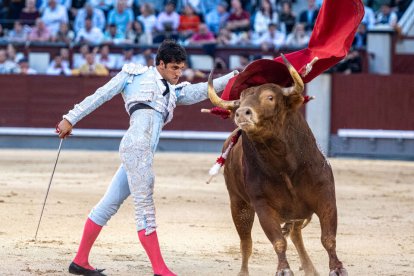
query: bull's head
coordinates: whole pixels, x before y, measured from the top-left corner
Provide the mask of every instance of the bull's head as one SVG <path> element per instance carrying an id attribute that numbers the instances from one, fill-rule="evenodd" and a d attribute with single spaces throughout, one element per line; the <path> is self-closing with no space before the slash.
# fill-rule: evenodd
<path id="1" fill-rule="evenodd" d="M 243 90 L 238 101 L 226 101 L 217 96 L 212 84 L 211 75 L 209 78 L 208 96 L 213 104 L 219 107 L 233 111 L 234 119 L 237 126 L 247 133 L 252 135 L 259 134 L 262 136 L 266 133 L 275 131 L 275 124 L 283 124 L 285 118 L 287 113 L 298 109 L 303 104 L 304 100 L 302 93 L 304 89 L 304 85 L 302 80 L 295 68 L 288 62 L 286 58 L 282 55 L 284 61 L 294 82 L 293 87 L 283 88 L 278 85 L 269 83 Z"/>

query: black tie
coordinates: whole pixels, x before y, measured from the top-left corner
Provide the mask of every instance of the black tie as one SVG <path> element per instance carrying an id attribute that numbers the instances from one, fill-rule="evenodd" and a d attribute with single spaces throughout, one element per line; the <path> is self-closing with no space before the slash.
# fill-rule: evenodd
<path id="1" fill-rule="evenodd" d="M 166 88 L 167 89 L 163 92 L 163 96 L 166 96 L 170 91 L 169 86 L 166 80 L 165 79 L 161 79 L 161 80 L 165 86 Z"/>

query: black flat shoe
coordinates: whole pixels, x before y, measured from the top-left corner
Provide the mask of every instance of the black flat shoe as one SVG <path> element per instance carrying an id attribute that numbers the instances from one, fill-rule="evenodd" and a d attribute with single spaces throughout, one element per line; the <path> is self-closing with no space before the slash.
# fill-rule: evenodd
<path id="1" fill-rule="evenodd" d="M 102 273 L 105 269 L 97 269 L 93 270 L 84 268 L 72 262 L 69 267 L 69 273 L 77 275 L 96 276 L 106 276 L 106 275 Z"/>

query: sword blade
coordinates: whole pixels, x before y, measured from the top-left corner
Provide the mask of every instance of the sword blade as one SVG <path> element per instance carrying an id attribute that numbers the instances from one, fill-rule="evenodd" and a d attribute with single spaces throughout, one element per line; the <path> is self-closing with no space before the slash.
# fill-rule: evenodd
<path id="1" fill-rule="evenodd" d="M 58 150 L 57 156 L 52 173 L 52 175 L 51 175 L 47 190 L 44 200 L 42 208 L 40 217 L 38 223 L 35 236 L 34 239 L 36 241 L 37 236 L 39 228 L 44 210 L 47 199 L 51 185 L 52 181 L 55 171 L 59 157 L 62 146 L 63 140 L 61 138 Z"/>

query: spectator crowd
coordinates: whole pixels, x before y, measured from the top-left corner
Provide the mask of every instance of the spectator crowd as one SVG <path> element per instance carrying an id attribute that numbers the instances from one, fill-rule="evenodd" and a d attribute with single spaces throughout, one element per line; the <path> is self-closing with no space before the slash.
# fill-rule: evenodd
<path id="1" fill-rule="evenodd" d="M 322 0 L 308 0 L 302 11 L 297 15 L 293 12 L 292 5 L 296 5 L 296 0 L 166 0 L 0 0 L 0 39 L 9 43 L 7 49 L 0 49 L 0 73 L 37 73 L 28 67 L 28 58 L 16 54 L 12 43 L 43 42 L 52 42 L 65 43 L 70 47 L 74 45 L 82 45 L 79 52 L 73 59 L 69 59 L 66 48 L 62 49 L 58 55 L 54 56 L 47 71 L 48 74 L 70 75 L 87 74 L 106 75 L 111 70 L 118 70 L 127 62 L 135 62 L 152 65 L 154 60 L 153 53 L 149 50 L 136 54 L 130 45 L 148 45 L 160 43 L 165 39 L 174 39 L 185 45 L 245 45 L 257 46 L 266 51 L 283 48 L 298 49 L 307 46 Z M 378 25 L 387 25 L 393 28 L 412 0 L 367 0 L 365 4 L 365 16 L 353 43 L 354 49 L 363 49 L 366 45 L 367 31 Z M 123 53 L 117 56 L 110 53 L 110 45 L 123 45 Z"/>

